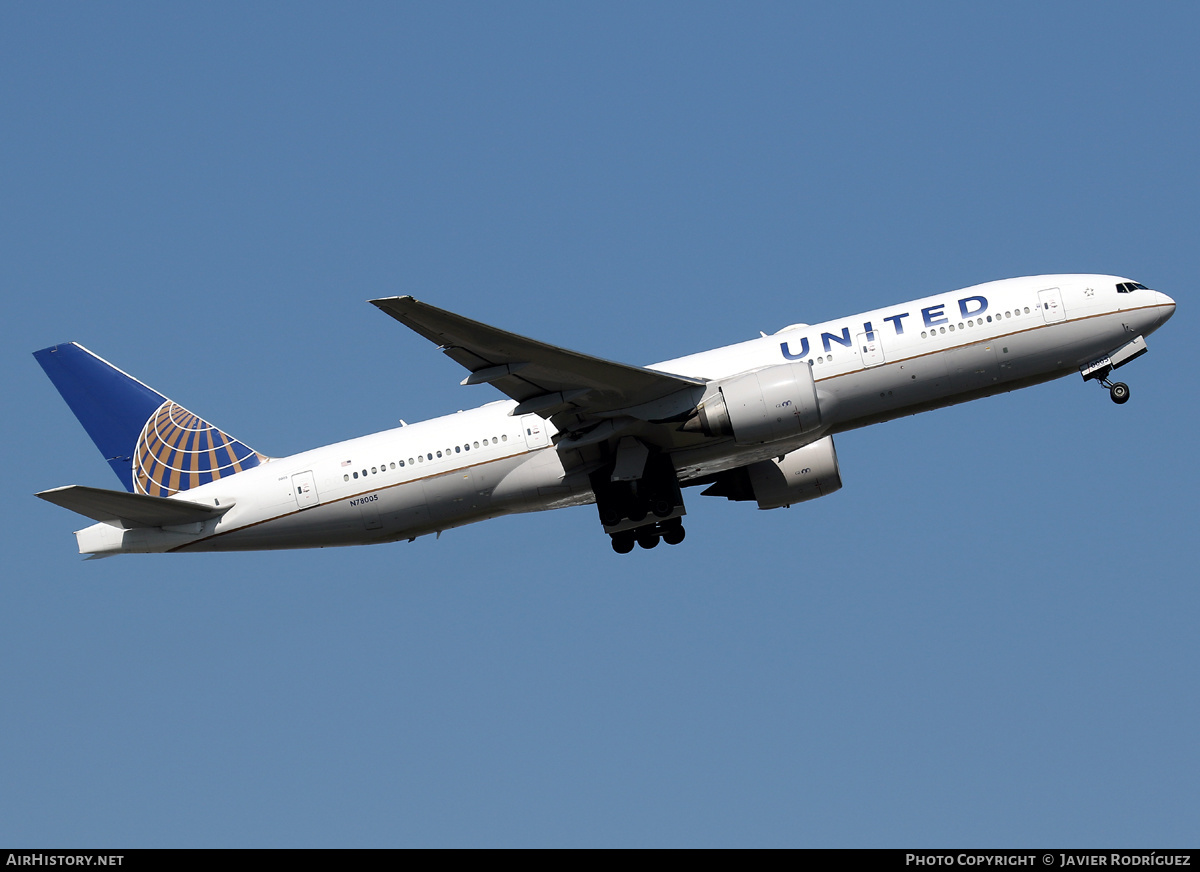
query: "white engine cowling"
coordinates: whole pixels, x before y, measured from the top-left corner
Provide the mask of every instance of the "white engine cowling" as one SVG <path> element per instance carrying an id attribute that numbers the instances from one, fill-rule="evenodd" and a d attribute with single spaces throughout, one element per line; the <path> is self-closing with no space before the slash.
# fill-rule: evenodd
<path id="1" fill-rule="evenodd" d="M 832 437 L 826 437 L 792 452 L 780 459 L 776 458 L 755 463 L 720 475 L 712 486 L 704 491 L 704 495 L 722 496 L 735 501 L 755 500 L 760 509 L 778 508 L 817 498 L 837 491 L 842 485 L 838 463 Z"/>
<path id="2" fill-rule="evenodd" d="M 799 435 L 817 429 L 821 421 L 817 392 L 810 366 L 801 362 L 773 366 L 735 377 L 715 385 L 697 406 L 697 415 L 684 426 L 684 430 L 699 430 L 710 436 L 733 436 L 735 442 L 744 445 L 761 444 Z"/>

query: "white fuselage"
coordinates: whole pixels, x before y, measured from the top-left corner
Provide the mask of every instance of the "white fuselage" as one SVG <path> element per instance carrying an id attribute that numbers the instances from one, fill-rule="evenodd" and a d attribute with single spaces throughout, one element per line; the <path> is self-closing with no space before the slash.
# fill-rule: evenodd
<path id="1" fill-rule="evenodd" d="M 177 528 L 123 529 L 102 523 L 77 532 L 82 553 L 243 550 L 349 545 L 407 539 L 501 515 L 589 503 L 595 500 L 585 473 L 568 474 L 552 441 L 553 425 L 533 415 L 512 417 L 513 401 L 500 402 L 273 460 L 178 495 L 183 500 L 234 507 L 217 519 Z M 1138 335 L 1149 335 L 1173 313 L 1173 301 L 1152 290 L 1117 293 L 1118 276 L 1056 275 L 1001 280 L 820 324 L 794 326 L 769 336 L 657 364 L 651 369 L 708 381 L 791 361 L 808 362 L 821 395 L 822 436 L 1071 374 Z M 671 454 L 681 483 L 791 451 L 803 442 L 740 447 L 730 439 L 709 439 L 700 446 Z"/>

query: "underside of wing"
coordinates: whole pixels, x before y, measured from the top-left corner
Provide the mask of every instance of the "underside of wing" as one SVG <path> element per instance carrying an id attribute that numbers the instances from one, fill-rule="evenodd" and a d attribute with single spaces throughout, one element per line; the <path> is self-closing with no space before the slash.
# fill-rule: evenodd
<path id="1" fill-rule="evenodd" d="M 223 514 L 233 505 L 211 506 L 187 501 L 77 485 L 72 485 L 39 492 L 36 496 L 96 521 L 119 524 L 127 528 L 174 526 L 205 521 Z"/>

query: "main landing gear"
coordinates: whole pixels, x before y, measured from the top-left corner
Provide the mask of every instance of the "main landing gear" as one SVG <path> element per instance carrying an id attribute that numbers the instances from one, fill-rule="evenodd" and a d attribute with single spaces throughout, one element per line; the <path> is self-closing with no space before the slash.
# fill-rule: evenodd
<path id="1" fill-rule="evenodd" d="M 614 551 L 619 554 L 626 554 L 631 552 L 636 544 L 644 549 L 651 549 L 657 546 L 660 540 L 669 545 L 679 545 L 684 539 L 686 534 L 680 517 L 611 534 L 611 543 Z"/>
<path id="2" fill-rule="evenodd" d="M 685 513 L 678 481 L 669 459 L 661 454 L 645 457 L 639 478 L 613 480 L 613 465 L 593 473 L 591 480 L 600 519 L 615 551 L 620 554 L 630 553 L 636 545 L 644 549 L 654 548 L 661 542 L 671 545 L 678 545 L 686 538 L 681 516 Z"/>

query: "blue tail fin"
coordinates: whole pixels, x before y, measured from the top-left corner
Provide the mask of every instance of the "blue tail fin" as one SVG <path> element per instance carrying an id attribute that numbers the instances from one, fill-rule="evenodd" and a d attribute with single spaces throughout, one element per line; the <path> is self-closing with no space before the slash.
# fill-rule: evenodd
<path id="1" fill-rule="evenodd" d="M 34 351 L 35 357 L 128 491 L 155 496 L 168 496 L 253 467 L 268 459 L 74 342 Z"/>

